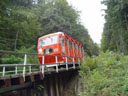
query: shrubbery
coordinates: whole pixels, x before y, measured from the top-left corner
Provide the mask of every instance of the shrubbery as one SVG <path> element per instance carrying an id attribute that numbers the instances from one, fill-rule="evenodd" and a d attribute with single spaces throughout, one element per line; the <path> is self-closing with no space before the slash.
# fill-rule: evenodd
<path id="1" fill-rule="evenodd" d="M 7 54 L 3 54 L 1 58 L 0 64 L 23 64 L 24 62 L 24 55 L 26 54 L 9 54 L 5 53 Z M 34 45 L 28 48 L 24 47 L 22 47 L 18 50 L 16 50 L 16 52 L 21 53 L 37 53 L 35 51 L 35 47 L 37 46 Z M 32 61 L 35 65 L 38 61 L 38 58 L 36 58 L 36 60 L 34 60 L 36 56 L 37 57 L 37 55 L 29 55 L 31 56 L 27 56 L 27 63 L 32 63 Z"/>
<path id="2" fill-rule="evenodd" d="M 26 54 L 13 54 L 9 53 L 11 54 L 2 54 L 2 57 L 0 59 L 0 64 L 24 64 L 24 55 Z M 29 48 L 23 47 L 22 47 L 18 50 L 16 50 L 16 52 L 21 53 L 36 53 L 35 48 L 37 47 L 34 45 L 30 47 Z M 27 55 L 27 62 L 25 63 L 30 64 L 39 64 L 38 56 L 36 55 Z M 6 71 L 14 71 L 15 69 L 15 67 L 6 67 Z M 23 70 L 23 66 L 20 66 L 16 69 L 18 69 L 18 71 Z M 35 65 L 33 69 L 39 69 L 39 67 L 35 67 Z M 0 69 L 1 72 L 3 70 L 1 66 Z M 29 68 L 28 69 L 28 65 L 26 68 L 27 72 Z M 7 74 L 9 74 L 8 72 Z M 1 73 L 0 75 L 2 75 Z"/>
<path id="3" fill-rule="evenodd" d="M 80 72 L 79 72 L 83 80 L 85 91 L 81 93 L 81 96 L 128 96 L 128 56 L 126 56 L 122 54 L 110 52 L 106 51 L 108 52 L 104 53 L 101 52 L 99 56 L 91 58 L 90 57 L 86 57 L 86 60 L 85 64 L 81 65 L 81 69 Z"/>

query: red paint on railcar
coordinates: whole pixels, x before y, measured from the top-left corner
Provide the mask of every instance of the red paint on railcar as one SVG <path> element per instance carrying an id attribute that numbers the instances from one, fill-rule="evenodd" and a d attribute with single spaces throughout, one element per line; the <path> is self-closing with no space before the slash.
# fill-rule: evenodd
<path id="1" fill-rule="evenodd" d="M 38 54 L 46 55 L 54 55 L 67 56 L 79 57 L 84 58 L 84 53 L 83 44 L 76 40 L 70 36 L 62 32 L 56 32 L 58 33 L 54 33 L 43 36 L 38 39 L 38 44 L 37 48 L 38 50 Z M 44 56 L 44 60 L 44 64 L 55 64 L 56 62 L 56 60 L 55 56 Z M 64 57 L 60 57 L 58 56 L 58 63 L 65 62 L 66 62 L 66 58 Z M 38 56 L 40 63 L 41 64 L 43 63 L 42 59 L 43 57 L 40 55 Z M 68 62 L 72 62 L 73 60 L 73 58 L 68 57 Z M 78 62 L 78 58 L 75 58 L 75 62 Z"/>

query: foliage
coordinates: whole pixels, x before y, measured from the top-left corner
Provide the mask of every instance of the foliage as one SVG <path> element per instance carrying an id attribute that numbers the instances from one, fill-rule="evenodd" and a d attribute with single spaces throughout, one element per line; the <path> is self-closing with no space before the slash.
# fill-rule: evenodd
<path id="1" fill-rule="evenodd" d="M 28 53 L 35 52 L 35 47 L 37 46 L 33 45 L 31 47 L 27 48 L 23 46 L 19 49 L 16 50 L 16 52 L 18 52 L 21 53 L 19 52 L 24 53 Z"/>
<path id="2" fill-rule="evenodd" d="M 23 62 L 23 59 L 19 57 L 17 57 L 13 55 L 10 56 L 6 58 L 2 58 L 1 63 L 4 64 L 17 64 Z"/>
<path id="3" fill-rule="evenodd" d="M 128 47 L 128 0 L 103 0 L 103 2 L 102 3 L 107 6 L 107 9 L 105 11 L 106 15 L 105 16 L 106 22 L 104 26 L 104 29 L 102 37 L 102 42 L 101 46 L 103 51 L 105 52 L 107 50 L 119 52 L 123 52 L 124 54 L 128 54 L 128 49 L 127 51 Z"/>
<path id="4" fill-rule="evenodd" d="M 41 84 L 39 85 L 37 85 L 36 88 L 38 91 L 43 91 L 41 90 L 45 87 Z"/>
<path id="5" fill-rule="evenodd" d="M 24 64 L 24 56 L 25 54 L 23 53 L 30 53 L 35 52 L 35 46 L 34 45 L 29 48 L 22 47 L 18 50 L 17 48 L 16 52 L 22 53 L 24 54 L 10 54 L 12 55 L 8 54 L 3 54 L 1 60 L 0 59 L 0 64 Z M 27 59 L 26 64 L 39 64 L 38 57 L 37 55 L 27 55 Z M 6 71 L 10 71 L 15 70 L 15 67 L 6 67 Z M 23 72 L 20 70 L 23 70 L 23 66 L 20 66 L 16 69 L 18 69 L 18 73 Z M 38 71 L 39 67 L 37 66 L 32 66 L 32 69 L 37 69 Z M 26 68 L 27 72 L 29 69 L 28 65 Z M 2 69 L 3 68 L 0 68 L 0 72 Z M 8 72 L 7 74 L 9 74 Z"/>
<path id="6" fill-rule="evenodd" d="M 66 33 L 70 35 L 84 44 L 85 51 L 91 56 L 92 55 L 98 55 L 98 48 L 96 44 L 94 44 L 94 43 L 90 37 L 87 30 L 81 23 L 79 17 L 79 12 L 74 9 L 73 7 L 68 4 L 66 0 L 35 0 L 35 3 L 34 0 L 10 0 L 12 1 L 6 0 L 1 0 L 0 3 L 0 41 L 1 47 L 0 45 L 0 50 L 9 50 L 14 51 L 22 49 L 23 47 L 27 49 L 28 48 L 30 48 L 30 46 L 37 45 L 37 38 L 43 35 L 44 35 L 55 32 L 61 31 Z"/>
<path id="7" fill-rule="evenodd" d="M 21 55 L 17 54 L 13 54 L 11 55 L 7 54 L 3 54 L 3 58 L 2 56 L 1 61 L 0 63 L 3 64 L 23 64 L 24 62 L 24 54 L 19 54 Z M 34 45 L 29 48 L 22 47 L 18 50 L 17 48 L 16 52 L 23 53 L 28 53 L 35 52 L 35 46 Z M 27 57 L 27 63 L 32 63 L 32 62 L 36 64 L 38 62 L 37 55 L 34 57 L 31 56 Z"/>
<path id="8" fill-rule="evenodd" d="M 83 92 L 82 91 L 81 96 L 127 96 L 128 94 L 128 69 L 127 71 L 128 65 L 128 56 L 123 55 L 123 54 L 111 52 L 108 51 L 104 53 L 102 51 L 99 56 L 91 58 L 87 57 L 86 59 L 86 63 L 81 66 L 80 74 L 83 80 L 84 88 L 85 88 L 85 92 Z"/>
<path id="9" fill-rule="evenodd" d="M 38 19 L 36 15 L 36 13 L 35 15 L 29 7 L 31 6 L 26 6 L 27 1 L 31 1 L 30 0 L 18 1 L 20 0 L 13 1 L 15 0 L 11 1 L 4 0 L 2 4 L 1 5 L 3 9 L 4 10 L 0 9 L 6 14 L 0 14 L 0 42 L 2 46 L 0 46 L 0 49 L 9 50 L 15 50 L 21 47 L 22 46 L 28 47 L 33 44 L 34 44 L 35 46 L 36 42 L 35 38 L 36 39 L 39 33 L 40 27 L 39 29 Z M 0 2 L 2 2 L 1 0 Z"/>

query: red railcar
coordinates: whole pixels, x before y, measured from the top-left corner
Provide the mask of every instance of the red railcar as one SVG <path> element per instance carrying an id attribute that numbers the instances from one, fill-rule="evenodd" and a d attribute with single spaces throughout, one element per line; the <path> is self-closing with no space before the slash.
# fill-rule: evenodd
<path id="1" fill-rule="evenodd" d="M 56 62 L 55 56 L 49 56 L 50 55 L 54 55 L 66 56 L 70 56 L 67 59 L 68 62 L 72 62 L 73 60 L 72 56 L 73 57 L 76 57 L 74 60 L 74 62 L 78 62 L 78 58 L 77 57 L 82 58 L 84 58 L 84 51 L 83 44 L 73 38 L 65 33 L 61 32 L 57 32 L 55 33 L 50 34 L 40 37 L 38 40 L 38 44 L 37 48 L 38 50 L 38 54 L 47 55 L 48 55 L 48 56 L 44 56 L 44 60 L 44 64 L 55 64 Z M 57 59 L 58 59 L 58 63 L 62 63 L 66 62 L 66 57 L 60 57 L 58 56 Z M 39 55 L 38 57 L 40 62 L 41 65 L 43 62 L 42 60 L 43 56 Z M 81 58 L 80 60 L 82 60 Z"/>

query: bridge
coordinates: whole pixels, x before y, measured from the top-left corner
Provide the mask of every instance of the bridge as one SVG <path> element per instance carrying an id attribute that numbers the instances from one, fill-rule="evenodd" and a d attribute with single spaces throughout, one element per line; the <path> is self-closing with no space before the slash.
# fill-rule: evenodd
<path id="1" fill-rule="evenodd" d="M 11 56 L 10 54 L 24 58 L 23 61 L 23 63 L 13 64 L 0 64 L 0 96 L 9 96 L 10 92 L 15 96 L 69 96 L 63 94 L 67 94 L 69 86 L 71 86 L 73 82 L 76 83 L 74 78 L 78 76 L 79 65 L 81 64 L 80 59 L 83 59 L 79 57 L 64 56 L 54 55 L 40 55 L 43 57 L 42 60 L 43 61 L 42 64 L 39 64 L 38 57 L 40 54 L 34 53 L 27 53 L 8 51 L 0 51 L 0 53 L 5 54 L 5 53 L 9 55 L 4 55 L 8 57 Z M 56 63 L 54 64 L 44 64 L 45 56 L 54 56 L 55 58 Z M 59 63 L 58 60 L 59 57 L 67 58 L 65 63 Z M 68 58 L 72 58 L 72 62 L 68 62 Z M 74 86 L 78 86 L 75 84 L 74 83 L 73 88 L 77 88 L 75 90 L 79 89 Z M 78 62 L 75 62 L 76 57 L 78 60 Z M 31 63 L 29 62 L 28 64 L 28 61 L 31 61 Z M 52 67 L 47 67 L 50 66 Z M 36 92 L 34 91 L 37 90 Z M 35 63 L 36 62 L 38 63 Z M 62 65 L 64 66 L 61 66 Z"/>

